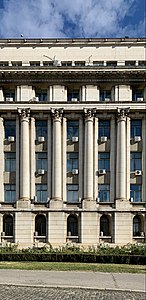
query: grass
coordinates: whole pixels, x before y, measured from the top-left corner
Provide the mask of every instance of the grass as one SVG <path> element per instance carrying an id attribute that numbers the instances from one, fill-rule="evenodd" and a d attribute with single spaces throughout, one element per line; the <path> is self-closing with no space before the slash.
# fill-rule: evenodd
<path id="1" fill-rule="evenodd" d="M 56 271 L 85 271 L 102 272 L 113 273 L 111 272 L 118 273 L 146 273 L 146 269 L 145 266 L 141 265 L 137 265 L 119 264 L 102 264 L 76 263 L 72 263 L 52 262 L 54 263 L 48 262 L 0 262 L 0 269 L 9 269 L 30 270 L 46 270 L 51 271 L 49 270 Z"/>

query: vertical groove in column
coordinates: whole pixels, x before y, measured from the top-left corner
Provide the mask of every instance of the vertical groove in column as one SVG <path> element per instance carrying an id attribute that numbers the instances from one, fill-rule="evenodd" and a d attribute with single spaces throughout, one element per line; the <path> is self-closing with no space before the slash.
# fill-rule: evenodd
<path id="1" fill-rule="evenodd" d="M 0 201 L 4 201 L 4 187 L 3 180 L 4 164 L 4 131 L 3 118 L 0 117 L 0 167 L 1 165 L 0 170 L 0 194 L 1 199 Z"/>

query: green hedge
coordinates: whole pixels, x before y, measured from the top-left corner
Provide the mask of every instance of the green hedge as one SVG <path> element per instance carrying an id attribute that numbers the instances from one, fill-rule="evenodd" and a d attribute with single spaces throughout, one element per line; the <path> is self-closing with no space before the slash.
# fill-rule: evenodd
<path id="1" fill-rule="evenodd" d="M 145 265 L 146 263 L 146 257 L 143 255 L 100 255 L 88 253 L 0 253 L 0 261 L 27 261 L 48 262 L 72 262 L 93 263 L 107 263 L 126 264 L 132 264 Z"/>

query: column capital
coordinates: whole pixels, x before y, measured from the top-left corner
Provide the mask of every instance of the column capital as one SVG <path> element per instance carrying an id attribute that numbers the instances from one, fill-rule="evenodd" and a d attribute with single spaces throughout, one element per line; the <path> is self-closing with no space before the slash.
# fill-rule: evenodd
<path id="1" fill-rule="evenodd" d="M 58 109 L 54 109 L 52 108 L 51 110 L 52 116 L 54 120 L 59 120 L 59 122 L 62 118 L 63 114 L 63 108 Z"/>
<path id="2" fill-rule="evenodd" d="M 30 108 L 21 108 L 23 109 L 19 108 L 18 109 L 18 114 L 21 120 L 21 121 L 25 119 L 27 119 L 27 121 L 30 117 Z"/>
<path id="3" fill-rule="evenodd" d="M 95 117 L 96 112 L 96 108 L 90 109 L 88 109 L 84 108 L 84 114 L 85 120 L 93 120 L 94 115 Z"/>
<path id="4" fill-rule="evenodd" d="M 126 121 L 126 117 L 128 116 L 130 112 L 130 108 L 129 107 L 124 109 L 125 108 L 121 108 L 123 109 L 117 108 L 117 121 Z"/>

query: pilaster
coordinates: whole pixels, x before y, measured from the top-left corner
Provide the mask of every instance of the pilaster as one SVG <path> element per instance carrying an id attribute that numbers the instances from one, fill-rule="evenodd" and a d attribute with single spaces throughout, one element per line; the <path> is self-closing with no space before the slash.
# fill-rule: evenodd
<path id="1" fill-rule="evenodd" d="M 0 117 L 0 202 L 4 201 L 4 189 L 3 180 L 4 164 L 4 145 L 3 147 L 4 143 L 4 130 L 3 119 L 4 118 Z"/>

